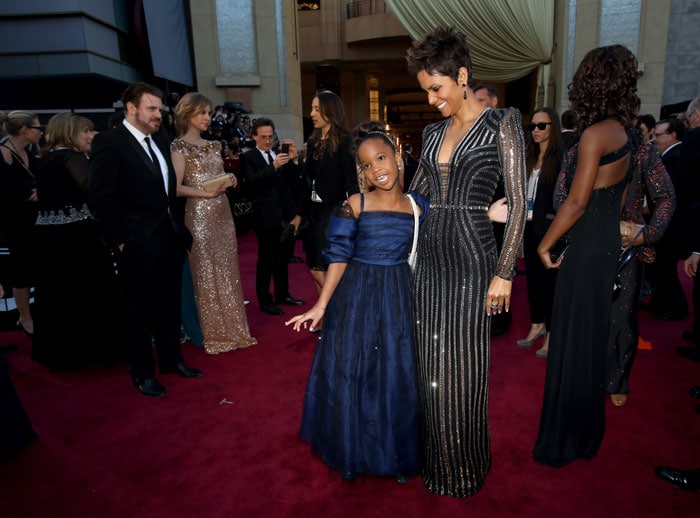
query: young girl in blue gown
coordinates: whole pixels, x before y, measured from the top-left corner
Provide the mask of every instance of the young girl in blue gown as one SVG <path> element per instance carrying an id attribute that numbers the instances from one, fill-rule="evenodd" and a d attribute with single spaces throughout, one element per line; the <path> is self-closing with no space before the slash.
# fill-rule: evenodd
<path id="1" fill-rule="evenodd" d="M 362 123 L 355 132 L 357 162 L 368 185 L 374 187 L 372 191 L 351 196 L 330 220 L 328 231 L 329 244 L 324 254 L 329 264 L 326 280 L 317 302 L 310 310 L 285 322 L 297 331 L 309 324 L 313 327 L 323 318 L 323 330 L 316 349 L 306 390 L 300 436 L 332 468 L 339 470 L 343 479 L 353 480 L 359 472 L 394 477 L 402 483 L 419 470 L 421 449 L 415 362 L 412 332 L 413 321 L 410 288 L 411 271 L 407 262 L 414 235 L 414 215 L 411 199 L 403 193 L 400 181 L 401 158 L 396 147 L 379 122 Z M 428 199 L 418 194 L 410 194 L 415 201 L 421 221 L 428 210 Z"/>

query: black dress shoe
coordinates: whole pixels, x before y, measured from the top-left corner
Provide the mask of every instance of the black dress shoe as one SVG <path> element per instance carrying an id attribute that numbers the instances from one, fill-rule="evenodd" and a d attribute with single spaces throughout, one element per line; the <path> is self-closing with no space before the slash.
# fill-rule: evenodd
<path id="1" fill-rule="evenodd" d="M 184 363 L 180 363 L 173 367 L 165 367 L 160 369 L 161 374 L 176 374 L 184 378 L 201 378 L 204 374 L 203 372 L 195 368 L 188 366 Z"/>
<path id="2" fill-rule="evenodd" d="M 289 260 L 289 263 L 294 264 L 299 264 L 304 262 L 302 258 L 296 256 L 292 256 Z"/>
<path id="3" fill-rule="evenodd" d="M 684 331 L 683 330 L 682 335 L 683 340 L 689 343 L 700 345 L 700 340 L 693 332 L 689 331 Z"/>
<path id="4" fill-rule="evenodd" d="M 281 300 L 277 300 L 278 305 L 279 304 L 290 305 L 299 306 L 304 305 L 304 301 L 299 299 L 297 299 L 291 296 L 289 296 Z"/>
<path id="5" fill-rule="evenodd" d="M 134 385 L 143 395 L 151 397 L 163 397 L 167 395 L 167 391 L 163 385 L 159 383 L 156 378 L 147 378 L 142 380 L 137 378 L 131 378 Z"/>
<path id="6" fill-rule="evenodd" d="M 700 470 L 684 471 L 669 467 L 663 466 L 659 466 L 654 469 L 655 474 L 660 478 L 677 488 L 689 491 L 700 492 Z"/>
<path id="7" fill-rule="evenodd" d="M 276 305 L 271 303 L 272 304 L 268 304 L 261 306 L 260 310 L 264 312 L 271 315 L 281 315 L 284 313 L 283 310 Z"/>
<path id="8" fill-rule="evenodd" d="M 696 361 L 700 362 L 700 348 L 696 347 L 684 347 L 680 346 L 676 348 L 676 352 L 680 355 L 686 358 Z"/>
<path id="9" fill-rule="evenodd" d="M 689 391 L 690 396 L 696 399 L 700 399 L 700 386 L 694 386 L 690 388 Z"/>

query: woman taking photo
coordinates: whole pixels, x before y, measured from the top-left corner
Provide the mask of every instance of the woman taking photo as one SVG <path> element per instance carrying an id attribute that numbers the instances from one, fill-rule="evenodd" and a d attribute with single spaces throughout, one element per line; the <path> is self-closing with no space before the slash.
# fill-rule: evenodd
<path id="1" fill-rule="evenodd" d="M 327 228 L 332 211 L 351 195 L 359 192 L 356 164 L 351 151 L 352 147 L 351 138 L 346 128 L 346 118 L 341 99 L 335 93 L 326 90 L 318 92 L 312 102 L 311 117 L 314 129 L 307 143 L 307 152 L 304 164 L 304 177 L 306 188 L 300 208 L 299 213 L 304 219 L 303 246 L 306 256 L 306 263 L 311 273 L 317 291 L 320 295 L 324 283 L 328 265 L 323 257 L 323 251 L 327 246 Z M 310 329 L 317 332 L 319 327 Z"/>

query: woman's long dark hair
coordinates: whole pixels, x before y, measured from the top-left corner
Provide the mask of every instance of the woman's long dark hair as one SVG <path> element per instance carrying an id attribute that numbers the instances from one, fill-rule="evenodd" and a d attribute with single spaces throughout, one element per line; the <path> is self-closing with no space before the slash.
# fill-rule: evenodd
<path id="1" fill-rule="evenodd" d="M 333 155 L 338 149 L 341 139 L 349 135 L 347 128 L 345 111 L 341 99 L 334 92 L 327 90 L 317 92 L 315 96 L 319 101 L 319 110 L 322 116 L 330 122 L 330 128 L 327 136 L 325 145 L 329 155 Z M 314 129 L 308 141 L 308 153 L 314 156 L 317 147 L 321 139 L 321 129 Z"/>
<path id="2" fill-rule="evenodd" d="M 637 58 L 622 44 L 596 48 L 588 52 L 581 62 L 569 87 L 569 97 L 572 107 L 579 116 L 578 128 L 581 135 L 586 128 L 613 113 L 620 118 L 625 126 L 629 126 L 640 106 L 640 100 L 636 93 L 637 89 L 638 69 Z"/>
<path id="3" fill-rule="evenodd" d="M 544 155 L 540 172 L 540 180 L 548 184 L 553 184 L 555 183 L 561 168 L 562 158 L 564 149 L 562 140 L 560 120 L 557 112 L 554 108 L 544 107 L 533 112 L 532 116 L 538 113 L 546 113 L 549 117 L 552 123 L 550 127 L 550 135 L 548 145 Z M 526 153 L 527 174 L 530 175 L 534 166 L 537 162 L 540 150 L 538 144 L 532 138 L 532 133 L 528 131 L 528 143 Z"/>

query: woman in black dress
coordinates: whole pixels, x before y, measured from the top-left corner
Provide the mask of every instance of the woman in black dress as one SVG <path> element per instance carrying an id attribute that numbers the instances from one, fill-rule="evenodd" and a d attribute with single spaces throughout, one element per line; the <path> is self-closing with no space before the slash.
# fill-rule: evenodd
<path id="1" fill-rule="evenodd" d="M 342 102 L 336 94 L 328 90 L 318 92 L 312 102 L 311 118 L 315 127 L 307 143 L 307 152 L 304 164 L 304 182 L 306 190 L 300 203 L 299 213 L 304 219 L 303 245 L 306 256 L 306 263 L 310 270 L 316 289 L 319 295 L 323 286 L 328 265 L 323 257 L 323 251 L 327 246 L 326 234 L 331 212 L 351 195 L 359 192 L 357 177 L 357 168 L 352 153 L 352 140 L 346 128 L 346 118 Z M 312 332 L 318 329 L 313 327 Z"/>
<path id="2" fill-rule="evenodd" d="M 633 54 L 621 45 L 595 48 L 582 59 L 570 88 L 568 97 L 579 116 L 580 143 L 562 169 L 575 171 L 568 195 L 538 248 L 538 253 L 546 268 L 561 266 L 556 285 L 549 353 L 540 426 L 533 454 L 535 461 L 552 466 L 562 466 L 576 459 L 595 457 L 601 443 L 605 425 L 605 368 L 610 316 L 617 259 L 621 247 L 620 218 L 624 194 L 631 175 L 632 151 L 627 129 L 640 103 L 636 94 L 637 62 Z M 568 231 L 570 244 L 565 256 L 555 263 L 550 256 L 551 247 Z"/>
<path id="3" fill-rule="evenodd" d="M 8 135 L 0 145 L 0 231 L 4 235 L 10 254 L 10 275 L 12 279 L 13 294 L 19 314 L 17 325 L 19 330 L 31 336 L 34 331 L 34 323 L 30 308 L 30 289 L 34 283 L 35 254 L 33 250 L 34 240 L 33 232 L 36 215 L 36 207 L 37 197 L 35 175 L 38 159 L 35 152 L 43 132 L 36 114 L 22 111 L 13 111 L 8 114 L 4 124 L 4 129 Z"/>
<path id="4" fill-rule="evenodd" d="M 47 126 L 47 139 L 37 171 L 38 215 L 36 221 L 36 248 L 42 264 L 37 270 L 36 301 L 36 329 L 32 354 L 33 358 L 51 369 L 65 369 L 80 368 L 95 360 L 116 361 L 120 356 L 117 350 L 120 315 L 117 309 L 117 291 L 109 260 L 88 205 L 88 155 L 93 135 L 93 124 L 89 119 L 70 113 L 61 113 L 52 117 Z"/>
<path id="5" fill-rule="evenodd" d="M 517 341 L 517 346 L 528 349 L 542 336 L 543 340 L 542 347 L 535 352 L 537 357 L 546 358 L 548 353 L 551 324 L 551 314 L 556 278 L 556 270 L 546 270 L 537 255 L 537 247 L 547 230 L 554 216 L 553 201 L 554 188 L 561 166 L 563 148 L 559 117 L 554 108 L 541 108 L 533 113 L 531 121 L 527 128 L 530 133 L 526 155 L 528 178 L 527 196 L 528 204 L 528 214 L 523 247 L 526 273 L 528 299 L 531 319 L 531 328 L 526 337 Z"/>

